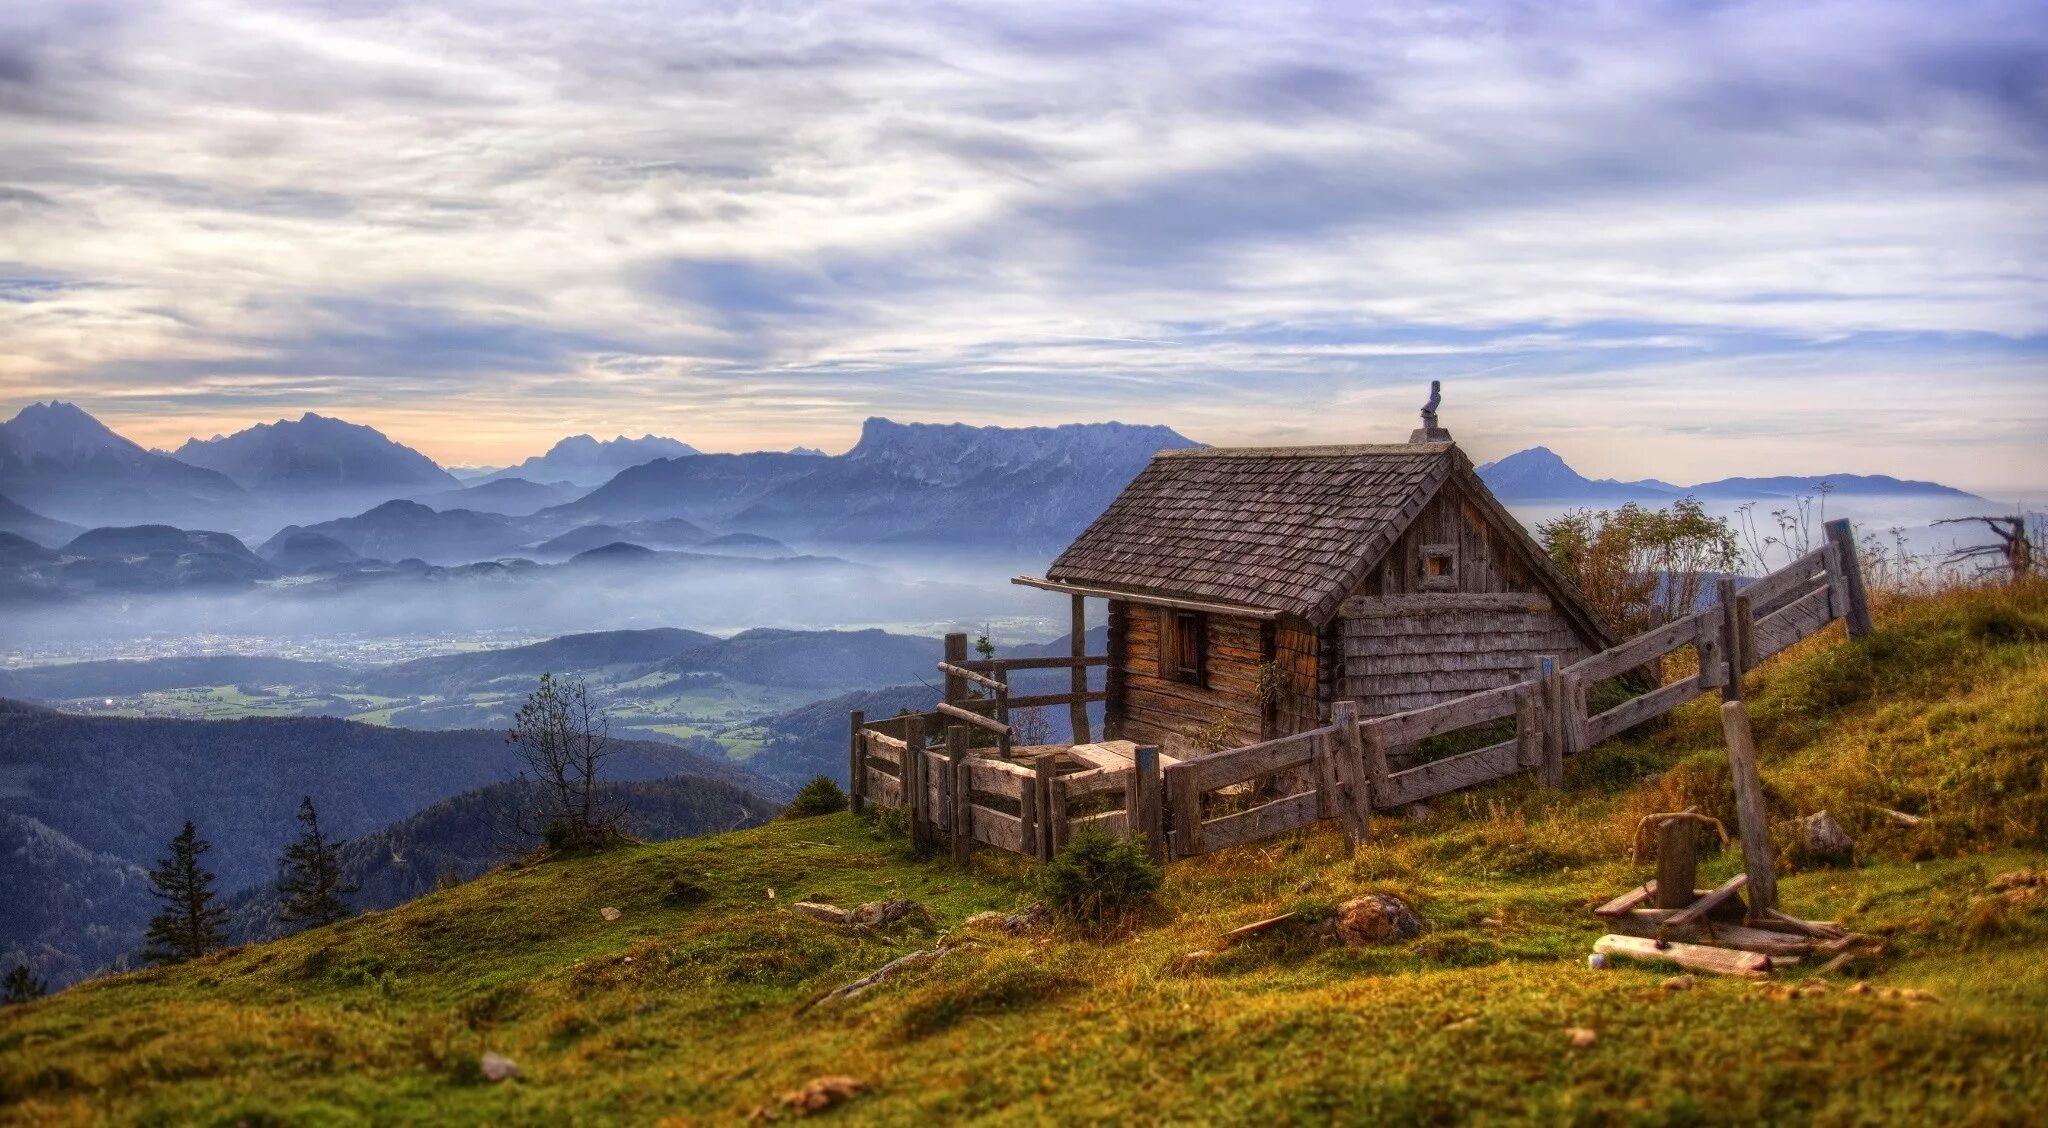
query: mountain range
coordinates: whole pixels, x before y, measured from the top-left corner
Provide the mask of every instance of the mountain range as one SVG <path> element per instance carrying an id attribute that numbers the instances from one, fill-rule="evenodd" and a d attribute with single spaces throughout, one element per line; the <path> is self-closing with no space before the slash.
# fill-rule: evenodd
<path id="1" fill-rule="evenodd" d="M 30 404 L 0 427 L 0 494 L 40 516 L 87 526 L 164 522 L 191 527 L 220 527 L 223 514 L 241 514 L 253 507 L 249 494 L 227 476 L 142 447 L 116 434 L 74 404 L 55 401 Z"/>
<path id="2" fill-rule="evenodd" d="M 373 428 L 307 412 L 299 419 L 256 425 L 231 435 L 189 440 L 173 453 L 177 460 L 224 474 L 250 493 L 298 498 L 346 498 L 345 504 L 376 502 L 428 489 L 458 489 L 462 484 L 421 452 L 395 442 Z"/>
<path id="3" fill-rule="evenodd" d="M 543 455 L 531 457 L 517 465 L 486 475 L 486 481 L 514 478 L 522 478 L 537 482 L 565 481 L 573 485 L 590 487 L 600 485 L 625 469 L 657 459 L 679 458 L 700 453 L 694 447 L 674 439 L 649 434 L 637 439 L 622 436 L 601 442 L 586 433 L 563 438 Z"/>
<path id="4" fill-rule="evenodd" d="M 1561 456 L 1541 445 L 1477 467 L 1479 474 L 1496 496 L 1508 503 L 1608 504 L 1634 502 L 1663 504 L 1687 495 L 1704 500 L 1761 501 L 1817 494 L 1824 484 L 1830 493 L 1845 496 L 1921 497 L 1969 501 L 1985 500 L 1964 491 L 1936 483 L 1901 479 L 1885 475 L 1836 474 L 1805 476 L 1733 477 L 1683 486 L 1654 479 L 1631 481 L 1587 478 L 1571 468 Z"/>

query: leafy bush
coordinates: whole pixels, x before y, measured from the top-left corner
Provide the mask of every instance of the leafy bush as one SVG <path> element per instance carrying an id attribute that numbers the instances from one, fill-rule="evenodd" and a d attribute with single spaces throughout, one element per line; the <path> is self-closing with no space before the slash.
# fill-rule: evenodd
<path id="1" fill-rule="evenodd" d="M 1162 870 L 1151 861 L 1140 838 L 1117 839 L 1092 826 L 1077 834 L 1046 866 L 1041 877 L 1044 895 L 1056 918 L 1095 929 L 1120 927 L 1152 902 L 1162 883 Z"/>
<path id="2" fill-rule="evenodd" d="M 846 809 L 848 802 L 846 795 L 833 779 L 824 775 L 818 775 L 809 780 L 798 793 L 794 800 L 784 811 L 785 817 L 798 818 L 811 817 L 834 813 Z"/>

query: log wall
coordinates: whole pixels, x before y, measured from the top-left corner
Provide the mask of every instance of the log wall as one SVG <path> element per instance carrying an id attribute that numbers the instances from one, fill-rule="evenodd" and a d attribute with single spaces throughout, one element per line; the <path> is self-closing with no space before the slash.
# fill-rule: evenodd
<path id="1" fill-rule="evenodd" d="M 1207 686 L 1199 686 L 1161 677 L 1161 616 L 1173 611 L 1134 601 L 1123 601 L 1121 647 L 1113 637 L 1112 651 L 1120 651 L 1118 669 L 1121 695 L 1120 738 L 1159 747 L 1167 756 L 1179 758 L 1197 750 L 1190 736 L 1226 717 L 1233 723 L 1225 747 L 1256 741 L 1264 735 L 1268 717 L 1259 695 L 1259 666 L 1268 659 L 1273 637 L 1259 620 L 1212 614 L 1206 617 Z"/>

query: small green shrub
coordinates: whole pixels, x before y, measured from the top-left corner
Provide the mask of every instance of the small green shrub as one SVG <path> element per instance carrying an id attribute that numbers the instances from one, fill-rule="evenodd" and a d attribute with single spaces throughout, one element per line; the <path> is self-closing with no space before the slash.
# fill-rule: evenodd
<path id="1" fill-rule="evenodd" d="M 846 795 L 833 779 L 824 775 L 818 775 L 809 780 L 800 790 L 794 800 L 783 812 L 784 817 L 801 818 L 830 814 L 847 809 L 848 800 Z"/>
<path id="2" fill-rule="evenodd" d="M 878 840 L 888 841 L 907 838 L 909 833 L 909 821 L 907 812 L 900 808 L 881 806 L 869 806 L 865 812 L 871 836 Z"/>
<path id="3" fill-rule="evenodd" d="M 1056 918 L 1093 929 L 1120 928 L 1152 902 L 1162 883 L 1161 869 L 1149 859 L 1139 838 L 1117 839 L 1092 826 L 1077 834 L 1046 866 L 1041 877 L 1044 896 Z"/>

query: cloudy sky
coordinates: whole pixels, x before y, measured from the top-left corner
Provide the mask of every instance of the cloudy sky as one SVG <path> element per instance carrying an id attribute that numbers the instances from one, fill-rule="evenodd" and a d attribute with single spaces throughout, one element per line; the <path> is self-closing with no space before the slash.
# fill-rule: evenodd
<path id="1" fill-rule="evenodd" d="M 1445 421 L 1480 458 L 1544 442 L 1592 474 L 1696 479 L 1741 472 L 1880 471 L 1981 486 L 2048 485 L 2048 12 L 2038 0 L 1811 3 L 1148 4 L 379 2 L 375 0 L 9 0 L 0 6 L 0 409 L 62 396 L 152 446 L 314 410 L 372 424 L 450 463 L 508 462 L 573 431 L 670 433 L 709 449 L 848 445 L 864 415 L 1011 424 L 1110 419 L 1166 423 L 1211 443 L 1403 438 L 1430 377 L 1447 381 Z"/>

